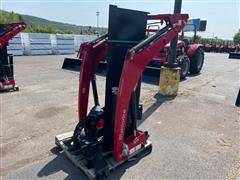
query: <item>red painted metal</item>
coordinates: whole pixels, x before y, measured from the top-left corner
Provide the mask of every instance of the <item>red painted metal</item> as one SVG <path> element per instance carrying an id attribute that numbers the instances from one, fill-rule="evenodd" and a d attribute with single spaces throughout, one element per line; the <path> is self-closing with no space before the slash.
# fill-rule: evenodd
<path id="1" fill-rule="evenodd" d="M 0 37 L 0 48 L 2 48 L 6 46 L 9 40 L 10 40 L 17 34 L 26 28 L 26 24 L 24 22 L 20 22 L 18 23 L 4 24 L 3 27 L 3 32 L 1 32 Z M 14 79 L 10 79 L 6 78 L 7 79 L 0 83 L 0 90 L 9 90 L 14 88 L 15 86 L 15 81 Z"/>
<path id="2" fill-rule="evenodd" d="M 194 53 L 195 53 L 198 48 L 203 47 L 201 44 L 190 44 L 188 50 L 187 51 L 187 55 L 188 57 L 192 57 Z"/>
<path id="3" fill-rule="evenodd" d="M 150 32 L 157 32 L 159 30 L 155 29 L 148 29 L 145 31 Z"/>
<path id="4" fill-rule="evenodd" d="M 165 46 L 168 43 L 181 31 L 187 22 L 188 16 L 187 14 L 178 14 L 174 15 L 167 15 L 149 16 L 150 19 L 164 18 L 167 22 L 171 24 L 173 28 L 170 30 L 163 36 L 157 39 L 147 46 L 137 52 L 133 52 L 129 49 L 125 58 L 125 62 L 123 68 L 120 80 L 119 86 L 116 103 L 116 110 L 114 124 L 114 144 L 113 155 L 115 159 L 119 161 L 123 160 L 122 149 L 124 142 L 124 135 L 125 131 L 129 100 L 130 100 L 131 94 L 137 83 L 143 71 L 147 65 Z M 143 140 L 142 144 L 146 143 Z"/>
<path id="5" fill-rule="evenodd" d="M 138 51 L 134 53 L 133 49 L 129 49 L 126 55 L 123 67 L 118 90 L 116 101 L 116 105 L 114 121 L 114 142 L 113 157 L 118 161 L 123 160 L 123 155 L 122 150 L 124 143 L 128 148 L 129 149 L 128 153 L 131 153 L 145 144 L 148 137 L 147 133 L 138 130 L 132 135 L 125 139 L 124 139 L 127 115 L 128 113 L 128 107 L 131 95 L 143 71 L 149 62 L 155 57 L 160 54 L 163 57 L 167 56 L 165 52 L 161 52 L 164 48 L 183 28 L 187 22 L 188 16 L 187 14 L 179 14 L 171 15 L 168 14 L 164 15 L 150 15 L 148 19 L 155 20 L 161 20 L 166 22 L 166 24 L 171 25 L 171 28 L 163 35 L 156 39 L 152 42 Z M 79 59 L 83 60 L 82 61 L 80 70 L 78 103 L 79 121 L 86 117 L 87 113 L 89 93 L 90 83 L 92 78 L 96 71 L 100 61 L 106 54 L 108 49 L 107 44 L 107 38 L 101 40 L 88 43 L 83 43 L 81 46 L 81 51 Z M 103 128 L 105 122 L 103 118 L 97 125 L 98 128 Z"/>
<path id="6" fill-rule="evenodd" d="M 13 88 L 15 85 L 15 80 L 11 79 L 10 80 L 6 80 L 1 83 L 0 81 L 0 89 L 4 89 Z"/>
<path id="7" fill-rule="evenodd" d="M 148 20 L 164 20 L 170 22 L 171 22 L 172 19 L 174 21 L 175 16 L 174 18 L 172 15 L 173 14 L 159 14 L 157 15 L 148 15 Z"/>
<path id="8" fill-rule="evenodd" d="M 100 119 L 97 123 L 96 127 L 98 128 L 96 129 L 102 129 L 103 128 L 105 124 L 105 120 L 104 119 Z"/>
<path id="9" fill-rule="evenodd" d="M 141 148 L 142 143 L 143 144 L 146 144 L 148 136 L 145 132 L 138 130 L 137 130 L 135 134 L 136 135 L 133 135 L 129 137 L 125 140 L 125 144 L 127 144 L 129 150 L 128 155 L 129 155 L 136 151 L 137 150 L 139 150 L 136 148 Z"/>
<path id="10" fill-rule="evenodd" d="M 179 40 L 177 43 L 177 47 L 179 48 L 180 47 L 184 47 L 184 42 Z M 170 47 L 170 43 L 169 43 L 164 47 L 167 48 L 169 49 Z"/>
<path id="11" fill-rule="evenodd" d="M 78 102 L 78 107 L 79 121 L 85 117 L 86 117 L 88 105 L 89 91 L 90 84 L 91 80 L 97 69 L 99 63 L 102 58 L 106 55 L 107 51 L 107 41 L 108 40 L 104 39 L 100 41 L 98 41 L 93 43 L 93 42 L 88 43 L 88 42 L 81 44 L 80 50 L 81 48 L 80 58 L 82 61 L 80 69 L 79 85 Z"/>
<path id="12" fill-rule="evenodd" d="M 26 24 L 24 22 L 20 22 L 18 23 L 4 24 L 4 32 L 2 36 L 0 36 L 0 48 L 7 44 L 9 40 L 10 40 L 17 34 L 26 28 Z"/>

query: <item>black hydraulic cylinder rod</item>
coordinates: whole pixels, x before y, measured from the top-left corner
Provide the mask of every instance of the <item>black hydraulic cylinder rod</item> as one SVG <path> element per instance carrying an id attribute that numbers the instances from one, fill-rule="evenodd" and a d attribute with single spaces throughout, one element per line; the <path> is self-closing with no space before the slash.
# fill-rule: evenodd
<path id="1" fill-rule="evenodd" d="M 153 35 L 144 40 L 132 48 L 130 51 L 132 51 L 136 52 L 148 45 L 152 42 L 159 38 L 165 33 L 169 30 L 170 26 L 168 25 L 166 26 L 159 31 Z"/>
<path id="2" fill-rule="evenodd" d="M 135 134 L 137 127 L 137 123 L 139 111 L 139 103 L 140 93 L 141 83 L 141 79 L 140 79 L 136 86 L 134 91 L 132 93 L 131 98 L 129 104 L 129 111 L 127 123 L 130 123 L 128 124 L 127 124 L 127 128 L 125 133 L 125 137 L 128 137 L 130 135 Z"/>
<path id="3" fill-rule="evenodd" d="M 99 105 L 99 101 L 97 89 L 96 82 L 96 75 L 94 74 L 92 78 L 91 84 L 92 86 L 93 95 L 95 106 L 98 106 Z"/>
<path id="4" fill-rule="evenodd" d="M 132 115 L 132 120 L 133 130 L 134 132 L 137 128 L 137 107 L 138 109 L 137 98 L 136 91 L 133 91 L 130 103 L 131 103 Z"/>
<path id="5" fill-rule="evenodd" d="M 136 90 L 135 88 L 137 102 L 137 106 L 138 108 L 140 97 L 141 87 L 142 77 L 140 77 L 140 78 L 137 85 Z"/>
<path id="6" fill-rule="evenodd" d="M 167 63 L 169 67 L 174 67 L 174 65 L 176 61 L 176 55 L 177 45 L 178 39 L 178 35 L 176 35 L 174 39 L 171 41 L 171 45 L 170 50 L 171 48 L 170 57 L 168 59 L 168 63 Z M 175 0 L 174 10 L 174 14 L 179 14 L 181 13 L 182 1 L 183 0 Z"/>

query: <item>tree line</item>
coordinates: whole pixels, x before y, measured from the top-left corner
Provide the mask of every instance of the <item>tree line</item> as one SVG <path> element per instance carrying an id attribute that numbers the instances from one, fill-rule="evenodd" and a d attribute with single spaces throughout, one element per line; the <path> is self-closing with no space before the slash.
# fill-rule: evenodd
<path id="1" fill-rule="evenodd" d="M 217 37 L 211 38 L 204 38 L 198 35 L 194 38 L 195 37 L 189 37 L 183 36 L 185 37 L 180 36 L 180 39 L 187 39 L 192 43 L 206 44 L 219 45 L 236 45 L 240 44 L 240 32 L 239 32 L 234 35 L 233 40 L 225 40 Z"/>

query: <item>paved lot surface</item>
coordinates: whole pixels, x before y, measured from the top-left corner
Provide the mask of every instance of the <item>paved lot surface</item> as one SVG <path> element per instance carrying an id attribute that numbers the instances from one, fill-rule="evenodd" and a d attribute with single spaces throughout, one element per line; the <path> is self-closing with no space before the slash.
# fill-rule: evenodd
<path id="1" fill-rule="evenodd" d="M 239 124 L 239 109 L 234 106 L 239 86 L 239 60 L 228 60 L 226 54 L 206 54 L 205 63 L 202 74 L 188 78 L 180 83 L 179 95 L 174 99 L 166 99 L 157 95 L 158 88 L 156 84 L 143 83 L 141 100 L 144 105 L 144 120 L 139 123 L 140 129 L 148 130 L 153 146 L 153 152 L 141 160 L 127 163 L 118 168 L 110 175 L 109 179 L 215 179 L 236 178 L 240 167 L 240 148 L 239 141 L 240 137 Z M 62 154 L 55 151 L 54 136 L 63 133 L 73 130 L 77 120 L 77 97 L 78 77 L 77 73 L 61 70 L 61 66 L 65 56 L 30 56 L 28 57 L 15 57 L 15 70 L 17 83 L 20 88 L 19 92 L 1 94 L 1 134 L 0 138 L 1 144 L 1 169 L 0 174 L 2 179 L 86 179 L 82 172 L 74 167 L 70 161 Z M 104 84 L 104 77 L 98 76 L 100 99 L 103 100 Z"/>

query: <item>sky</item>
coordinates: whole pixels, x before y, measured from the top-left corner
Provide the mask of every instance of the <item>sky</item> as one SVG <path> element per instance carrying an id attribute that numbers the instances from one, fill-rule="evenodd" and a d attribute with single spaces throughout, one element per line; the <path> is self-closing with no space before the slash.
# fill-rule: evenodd
<path id="1" fill-rule="evenodd" d="M 79 25 L 96 26 L 97 22 L 96 13 L 98 11 L 100 12 L 99 21 L 99 27 L 107 27 L 108 23 L 108 12 L 109 4 L 113 4 L 119 7 L 144 11 L 154 14 L 173 13 L 174 5 L 174 0 L 102 0 L 0 0 L 0 8 L 9 11 L 13 11 L 18 13 L 36 16 L 50 20 Z M 232 39 L 235 33 L 239 31 L 240 18 L 240 0 L 183 0 L 182 7 L 182 13 L 188 13 L 190 18 L 190 19 L 199 18 L 203 20 L 207 20 L 207 27 L 206 32 L 198 34 L 204 37 L 217 37 L 225 39 Z"/>

